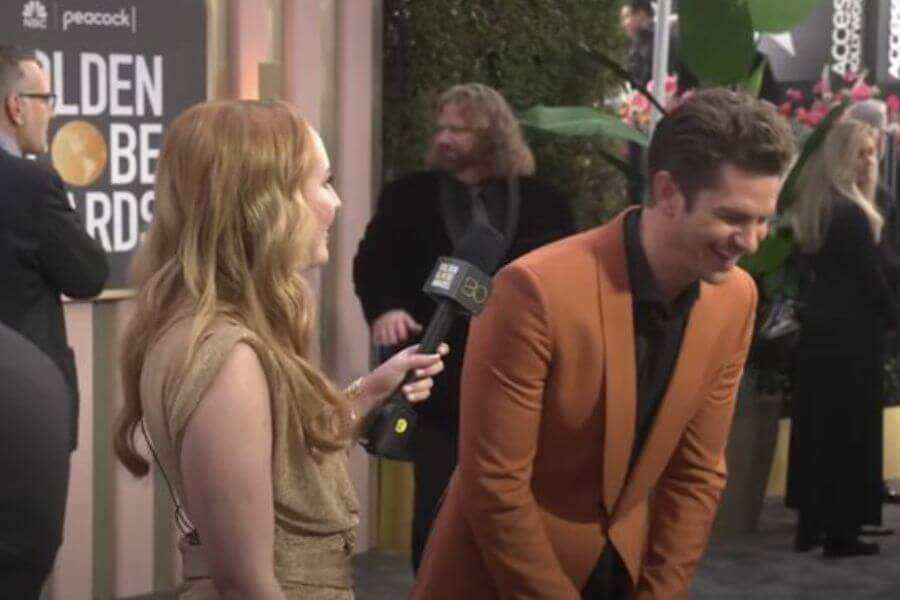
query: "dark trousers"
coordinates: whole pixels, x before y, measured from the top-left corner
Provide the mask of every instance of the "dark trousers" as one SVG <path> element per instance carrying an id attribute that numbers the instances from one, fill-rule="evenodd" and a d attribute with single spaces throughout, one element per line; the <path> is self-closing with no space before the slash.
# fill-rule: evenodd
<path id="1" fill-rule="evenodd" d="M 620 556 L 611 543 L 608 542 L 605 547 L 595 567 L 582 591 L 582 599 L 587 600 L 627 600 L 631 594 L 631 582 L 625 565 Z"/>
<path id="2" fill-rule="evenodd" d="M 457 459 L 457 434 L 435 426 L 424 419 L 419 419 L 412 442 L 412 451 L 414 467 L 414 508 L 412 528 L 412 565 L 414 574 L 418 569 L 430 530 L 437 513 L 437 507 L 456 465 Z"/>

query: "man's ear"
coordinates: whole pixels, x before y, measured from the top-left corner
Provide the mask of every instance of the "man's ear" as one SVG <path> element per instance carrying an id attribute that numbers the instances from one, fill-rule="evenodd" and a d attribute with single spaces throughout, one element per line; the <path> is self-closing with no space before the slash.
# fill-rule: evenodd
<path id="1" fill-rule="evenodd" d="M 3 113 L 7 120 L 12 124 L 18 126 L 22 124 L 24 120 L 21 99 L 17 94 L 10 94 L 3 99 Z"/>
<path id="2" fill-rule="evenodd" d="M 673 217 L 683 205 L 684 200 L 683 195 L 674 178 L 669 171 L 662 170 L 654 173 L 651 182 L 651 190 L 653 206 L 659 209 L 661 213 L 669 217 Z"/>

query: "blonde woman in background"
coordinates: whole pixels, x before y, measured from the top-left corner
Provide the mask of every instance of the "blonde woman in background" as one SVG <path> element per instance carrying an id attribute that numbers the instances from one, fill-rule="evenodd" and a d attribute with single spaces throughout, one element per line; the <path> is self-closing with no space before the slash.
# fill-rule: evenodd
<path id="1" fill-rule="evenodd" d="M 795 550 L 803 552 L 823 543 L 825 557 L 877 554 L 879 545 L 859 540 L 860 525 L 880 519 L 882 488 L 881 457 L 884 335 L 886 328 L 897 326 L 897 310 L 886 280 L 878 246 L 884 222 L 873 200 L 877 181 L 878 131 L 862 122 L 849 120 L 836 125 L 829 133 L 823 146 L 804 170 L 793 216 L 794 234 L 800 250 L 800 288 L 802 332 L 798 345 L 793 376 L 793 398 L 787 503 L 799 513 Z"/>
<path id="2" fill-rule="evenodd" d="M 126 404 L 117 424 L 114 447 L 122 463 L 138 477 L 148 473 L 149 463 L 135 448 L 136 431 L 144 426 L 163 472 L 171 483 L 177 514 L 186 534 L 180 545 L 186 582 L 181 598 L 303 599 L 352 599 L 350 561 L 359 507 L 346 470 L 347 450 L 360 420 L 381 403 L 412 369 L 421 379 L 402 388 L 412 402 L 428 397 L 434 376 L 444 367 L 440 354 L 421 355 L 408 348 L 341 393 L 309 360 L 314 299 L 300 272 L 328 261 L 327 234 L 340 202 L 332 185 L 328 158 L 318 134 L 287 104 L 277 102 L 227 101 L 199 104 L 177 117 L 168 130 L 158 164 L 154 221 L 135 261 L 137 309 L 123 340 L 122 372 Z"/>

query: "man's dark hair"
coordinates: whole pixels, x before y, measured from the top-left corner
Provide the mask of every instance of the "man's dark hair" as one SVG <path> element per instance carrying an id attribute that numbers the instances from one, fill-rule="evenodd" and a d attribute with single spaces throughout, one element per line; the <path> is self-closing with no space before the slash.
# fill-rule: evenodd
<path id="1" fill-rule="evenodd" d="M 723 88 L 711 88 L 694 93 L 661 119 L 654 132 L 648 155 L 650 178 L 660 171 L 669 171 L 684 195 L 689 209 L 698 190 L 717 188 L 722 166 L 728 164 L 755 175 L 783 175 L 794 153 L 793 133 L 788 123 L 769 102 Z"/>
<path id="2" fill-rule="evenodd" d="M 5 101 L 6 98 L 16 92 L 16 85 L 19 79 L 24 75 L 20 65 L 24 61 L 37 61 L 36 55 L 31 51 L 16 46 L 0 44 L 0 101 Z"/>
<path id="3" fill-rule="evenodd" d="M 628 0 L 627 5 L 632 13 L 643 12 L 650 17 L 655 17 L 655 11 L 650 0 Z"/>

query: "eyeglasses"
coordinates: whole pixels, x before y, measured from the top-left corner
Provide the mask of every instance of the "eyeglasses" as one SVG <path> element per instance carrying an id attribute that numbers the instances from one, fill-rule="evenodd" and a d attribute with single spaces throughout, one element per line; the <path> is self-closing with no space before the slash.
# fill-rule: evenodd
<path id="1" fill-rule="evenodd" d="M 32 98 L 41 100 L 47 103 L 48 107 L 51 109 L 53 109 L 55 105 L 57 97 L 55 93 L 41 93 L 33 92 L 31 93 L 22 93 L 18 94 L 19 97 L 26 98 Z"/>

